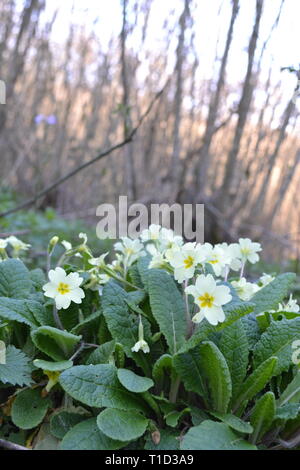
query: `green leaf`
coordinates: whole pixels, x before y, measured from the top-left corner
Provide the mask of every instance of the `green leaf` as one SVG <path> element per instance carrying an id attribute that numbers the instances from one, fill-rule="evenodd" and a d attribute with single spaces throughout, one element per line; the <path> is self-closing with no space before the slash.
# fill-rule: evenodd
<path id="1" fill-rule="evenodd" d="M 266 360 L 268 357 L 275 356 L 279 359 L 273 375 L 278 375 L 289 368 L 292 364 L 292 353 L 293 355 L 292 345 L 293 341 L 299 339 L 300 335 L 300 318 L 297 318 L 290 320 L 284 318 L 280 321 L 273 321 L 268 329 L 262 334 L 260 339 L 254 349 L 254 366 L 256 367 Z"/>
<path id="2" fill-rule="evenodd" d="M 248 302 L 244 302 L 233 300 L 223 307 L 226 317 L 224 322 L 220 323 L 216 326 L 210 325 L 206 319 L 204 320 L 197 326 L 193 335 L 183 346 L 178 353 L 182 353 L 191 350 L 200 343 L 208 338 L 212 334 L 221 331 L 225 328 L 235 323 L 239 319 L 253 311 L 254 304 Z"/>
<path id="3" fill-rule="evenodd" d="M 40 424 L 43 420 L 45 416 L 50 405 L 49 399 L 41 397 L 41 390 L 37 388 L 38 389 L 27 389 L 18 393 L 16 398 L 13 403 L 11 413 L 12 420 L 15 425 L 21 429 L 31 429 L 35 427 Z"/>
<path id="4" fill-rule="evenodd" d="M 9 259 L 0 263 L 0 297 L 6 297 L 13 298 L 17 299 L 26 298 L 30 292 L 32 288 L 32 283 L 29 272 L 25 266 L 20 260 L 14 259 Z"/>
<path id="5" fill-rule="evenodd" d="M 155 382 L 160 382 L 163 380 L 164 374 L 167 371 L 172 371 L 173 365 L 173 360 L 172 356 L 168 354 L 165 354 L 160 357 L 157 360 L 154 364 L 153 367 L 152 375 Z"/>
<path id="6" fill-rule="evenodd" d="M 97 425 L 96 419 L 92 418 L 84 421 L 76 425 L 70 430 L 66 434 L 63 439 L 60 446 L 61 450 L 116 450 L 121 448 L 125 446 L 125 443 L 116 441 L 109 438 L 100 431 Z"/>
<path id="7" fill-rule="evenodd" d="M 297 371 L 297 372 L 294 378 L 281 395 L 278 401 L 278 405 L 281 406 L 285 405 L 287 403 L 296 403 L 300 402 L 300 371 Z"/>
<path id="8" fill-rule="evenodd" d="M 62 371 L 67 369 L 73 366 L 73 361 L 68 360 L 68 361 L 53 362 L 37 359 L 33 361 L 33 363 L 36 367 L 46 371 Z"/>
<path id="9" fill-rule="evenodd" d="M 21 351 L 17 349 L 13 346 L 8 346 L 6 349 L 6 364 L 0 364 L 0 380 L 3 384 L 20 385 L 18 386 L 29 385 L 32 383 L 31 374 L 32 369 L 30 365 L 30 361 L 28 357 Z"/>
<path id="10" fill-rule="evenodd" d="M 237 396 L 240 387 L 246 375 L 248 363 L 249 350 L 247 337 L 241 320 L 238 321 L 224 329 L 219 346 L 222 353 L 227 363 L 230 372 L 232 384 L 232 396 L 233 400 Z"/>
<path id="11" fill-rule="evenodd" d="M 115 350 L 115 348 L 116 344 L 114 340 L 105 343 L 101 345 L 90 354 L 86 360 L 86 364 L 104 364 L 109 363 L 110 360 Z"/>
<path id="12" fill-rule="evenodd" d="M 167 272 L 157 269 L 151 269 L 149 272 L 147 285 L 152 313 L 158 324 L 162 333 L 165 337 L 170 350 L 171 354 L 175 354 L 186 342 L 187 325 L 186 326 L 185 307 L 184 302 L 182 297 L 175 282 Z"/>
<path id="13" fill-rule="evenodd" d="M 30 278 L 32 282 L 33 286 L 36 290 L 42 290 L 43 285 L 47 282 L 46 279 L 45 275 L 42 269 L 38 268 L 31 270 L 29 273 Z"/>
<path id="14" fill-rule="evenodd" d="M 300 403 L 288 403 L 284 405 L 278 408 L 277 407 L 275 419 L 276 419 L 284 421 L 292 419 L 296 419 L 300 413 Z"/>
<path id="15" fill-rule="evenodd" d="M 258 400 L 252 412 L 250 417 L 250 421 L 254 429 L 253 433 L 251 437 L 251 442 L 254 443 L 259 442 L 264 435 L 270 428 L 274 419 L 276 409 L 275 400 L 275 395 L 271 392 L 267 392 Z"/>
<path id="16" fill-rule="evenodd" d="M 31 332 L 31 337 L 35 346 L 50 357 L 56 361 L 62 361 L 72 354 L 76 345 L 81 340 L 81 336 L 76 336 L 64 330 L 64 331 L 58 329 L 53 327 L 47 326 L 42 326 Z"/>
<path id="17" fill-rule="evenodd" d="M 165 429 L 161 429 L 163 430 L 159 430 L 159 436 L 160 440 L 156 445 L 153 441 L 152 434 L 149 433 L 146 438 L 145 450 L 179 450 L 179 439 L 178 430 L 177 432 L 173 430 Z"/>
<path id="18" fill-rule="evenodd" d="M 244 382 L 242 386 L 239 394 L 236 400 L 234 409 L 237 410 L 241 404 L 248 401 L 253 398 L 256 394 L 260 392 L 274 375 L 274 371 L 276 367 L 278 361 L 276 357 L 270 357 L 257 368 Z"/>
<path id="19" fill-rule="evenodd" d="M 232 391 L 232 387 L 230 374 L 228 366 L 224 357 L 216 345 L 211 342 L 206 342 L 199 345 L 200 353 L 200 368 L 206 381 L 207 381 L 210 393 L 213 410 L 222 413 L 226 413 L 231 397 Z M 192 368 L 189 373 L 193 373 Z"/>
<path id="20" fill-rule="evenodd" d="M 261 333 L 255 316 L 252 316 L 251 314 L 247 316 L 242 318 L 241 321 L 243 325 L 246 334 L 249 347 L 250 350 L 252 351 L 259 340 L 261 335 Z"/>
<path id="21" fill-rule="evenodd" d="M 127 356 L 131 358 L 147 373 L 148 369 L 147 360 L 142 352 L 136 353 L 131 350 L 138 340 L 138 316 L 134 314 L 129 314 L 129 308 L 125 300 L 127 297 L 126 293 L 115 281 L 111 281 L 104 286 L 102 297 L 102 305 L 103 311 L 107 324 L 109 330 L 114 340 L 122 345 Z M 151 337 L 151 333 L 149 324 L 145 318 L 142 318 L 142 322 L 144 327 L 144 332 L 146 340 Z"/>
<path id="22" fill-rule="evenodd" d="M 166 415 L 165 416 L 166 424 L 171 427 L 175 428 L 177 427 L 179 422 L 185 415 L 190 413 L 190 408 L 186 408 L 181 411 L 177 411 L 175 410 L 170 412 Z"/>
<path id="23" fill-rule="evenodd" d="M 42 305 L 34 301 L 24 300 L 16 300 L 16 299 L 0 297 L 0 317 L 12 321 L 16 321 L 20 323 L 24 323 L 32 328 L 35 328 L 39 326 L 39 322 L 37 321 L 35 316 L 33 312 L 43 309 Z"/>
<path id="24" fill-rule="evenodd" d="M 134 440 L 138 438 L 144 434 L 148 425 L 148 420 L 136 411 L 130 411 L 107 408 L 98 415 L 97 420 L 97 424 L 99 428 L 104 434 L 112 439 L 126 442 Z"/>
<path id="25" fill-rule="evenodd" d="M 67 432 L 71 429 L 77 424 L 85 420 L 86 420 L 86 415 L 67 411 L 61 411 L 52 415 L 50 422 L 50 430 L 52 435 L 58 439 L 63 439 Z"/>
<path id="26" fill-rule="evenodd" d="M 60 376 L 60 383 L 64 390 L 75 399 L 89 406 L 98 408 L 107 407 L 111 407 L 120 409 L 137 410 L 144 410 L 143 402 L 138 399 L 137 395 L 132 394 L 122 386 L 117 377 L 117 370 L 112 364 L 102 364 L 98 365 L 76 366 L 64 371 Z"/>
<path id="27" fill-rule="evenodd" d="M 72 328 L 71 332 L 74 334 L 78 333 L 81 329 L 92 323 L 99 318 L 102 314 L 102 310 L 97 310 L 97 311 L 93 313 L 86 317 L 83 321 L 78 324 L 73 328 Z"/>
<path id="28" fill-rule="evenodd" d="M 124 369 L 117 369 L 117 375 L 119 380 L 122 385 L 128 390 L 135 393 L 142 393 L 148 390 L 154 386 L 154 382 L 150 379 L 146 377 L 142 377 L 136 374 L 130 370 Z"/>
<path id="29" fill-rule="evenodd" d="M 254 314 L 256 314 L 267 311 L 271 310 L 275 310 L 278 308 L 278 304 L 287 296 L 296 277 L 295 273 L 286 273 L 278 276 L 270 283 L 261 289 L 253 296 L 251 300 L 255 305 Z"/>
<path id="30" fill-rule="evenodd" d="M 174 368 L 183 382 L 186 390 L 192 392 L 196 393 L 203 397 L 207 397 L 207 393 L 204 380 L 202 367 L 201 360 L 201 354 L 199 346 L 183 354 L 176 354 L 173 359 Z"/>
<path id="31" fill-rule="evenodd" d="M 250 423 L 244 421 L 236 416 L 232 414 L 223 414 L 216 412 L 210 412 L 213 416 L 217 418 L 224 423 L 228 425 L 232 429 L 241 433 L 245 433 L 249 434 L 253 432 L 253 428 L 250 424 Z"/>
<path id="32" fill-rule="evenodd" d="M 236 434 L 224 423 L 219 423 L 209 420 L 191 428 L 184 437 L 180 445 L 181 450 L 256 450 L 256 447 L 247 442 Z"/>

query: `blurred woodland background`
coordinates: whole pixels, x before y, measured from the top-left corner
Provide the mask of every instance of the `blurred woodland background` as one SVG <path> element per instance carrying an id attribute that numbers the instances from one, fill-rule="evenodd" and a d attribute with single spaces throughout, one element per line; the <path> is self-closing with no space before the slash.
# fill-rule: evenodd
<path id="1" fill-rule="evenodd" d="M 102 39 L 101 11 L 109 2 L 93 1 L 93 20 L 89 23 L 84 19 L 92 12 L 83 10 L 79 19 L 75 8 L 89 3 L 76 0 L 63 21 L 59 20 L 60 8 L 54 9 L 52 0 L 0 0 L 0 79 L 6 82 L 6 105 L 0 105 L 0 183 L 2 191 L 13 191 L 18 195 L 16 205 L 32 197 L 77 168 L 125 139 L 129 142 L 82 170 L 35 201 L 34 210 L 52 207 L 67 220 L 84 219 L 95 224 L 95 207 L 104 202 L 116 203 L 120 195 L 128 195 L 130 201 L 149 203 L 205 203 L 206 241 L 218 242 L 248 235 L 264 244 L 266 254 L 274 259 L 299 259 L 300 245 L 300 153 L 298 92 L 300 73 L 298 56 L 288 63 L 276 59 L 276 41 L 284 40 L 284 28 L 288 29 L 287 19 L 299 13 L 293 0 L 212 0 L 179 0 L 160 7 L 158 0 L 119 0 L 110 7 L 111 22 L 116 24 L 107 40 Z M 207 8 L 210 12 L 207 28 L 201 31 Z M 58 34 L 58 25 L 64 31 Z"/>

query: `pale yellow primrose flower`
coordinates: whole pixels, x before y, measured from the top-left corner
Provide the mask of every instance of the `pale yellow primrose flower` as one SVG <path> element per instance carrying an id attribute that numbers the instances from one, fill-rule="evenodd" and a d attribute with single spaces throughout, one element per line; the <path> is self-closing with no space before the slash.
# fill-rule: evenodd
<path id="1" fill-rule="evenodd" d="M 101 255 L 100 257 L 96 258 L 91 258 L 88 260 L 90 264 L 99 268 L 104 268 L 106 266 L 105 259 L 108 254 L 108 252 L 106 253 Z"/>
<path id="2" fill-rule="evenodd" d="M 281 311 L 293 313 L 299 313 L 300 309 L 300 307 L 297 302 L 297 300 L 292 298 L 292 294 L 290 294 L 290 297 L 287 303 L 285 304 L 279 304 L 278 311 Z"/>
<path id="3" fill-rule="evenodd" d="M 14 236 L 11 236 L 6 239 L 6 240 L 12 247 L 16 252 L 20 251 L 24 251 L 28 250 L 31 246 L 30 244 L 27 244 L 21 241 L 21 240 Z"/>
<path id="4" fill-rule="evenodd" d="M 124 258 L 123 263 L 128 267 L 136 261 L 136 260 L 145 255 L 144 246 L 137 238 L 133 240 L 127 237 L 122 237 L 121 242 L 117 242 L 114 246 L 115 250 L 120 252 L 123 254 Z"/>
<path id="5" fill-rule="evenodd" d="M 249 301 L 258 290 L 260 290 L 260 287 L 253 283 L 247 282 L 245 278 L 244 277 L 237 281 L 232 281 L 231 283 L 240 298 L 245 301 Z"/>
<path id="6" fill-rule="evenodd" d="M 152 240 L 152 241 L 159 240 L 160 237 L 161 227 L 160 225 L 151 224 L 148 229 L 143 230 L 140 236 L 141 240 L 144 242 L 146 242 Z"/>
<path id="7" fill-rule="evenodd" d="M 276 278 L 268 274 L 264 273 L 263 274 L 260 278 L 259 280 L 262 285 L 261 287 L 264 287 L 270 283 Z"/>
<path id="8" fill-rule="evenodd" d="M 261 245 L 259 243 L 253 242 L 248 238 L 240 238 L 238 244 L 236 244 L 237 248 L 239 252 L 239 257 L 244 263 L 248 261 L 252 264 L 253 264 L 259 261 L 259 257 L 258 252 L 262 251 Z"/>
<path id="9" fill-rule="evenodd" d="M 180 283 L 186 280 L 191 279 L 194 275 L 196 267 L 200 264 L 205 260 L 205 255 L 200 245 L 195 244 L 190 242 L 185 244 L 181 247 L 177 246 L 166 251 L 166 258 L 169 263 L 174 269 L 174 278 Z"/>
<path id="10" fill-rule="evenodd" d="M 222 306 L 226 304 L 232 300 L 229 287 L 222 285 L 217 285 L 215 280 L 211 274 L 205 275 L 202 274 L 197 277 L 195 285 L 193 285 L 186 287 L 185 292 L 193 296 L 195 303 L 199 306 L 200 310 L 192 319 L 193 322 L 200 323 L 205 317 L 209 323 L 213 325 L 224 322 L 225 316 Z"/>
<path id="11" fill-rule="evenodd" d="M 179 235 L 176 235 L 173 230 L 164 228 L 162 228 L 161 231 L 161 235 L 160 240 L 161 238 L 161 243 L 164 249 L 169 249 L 175 246 L 182 246 L 184 243 L 183 237 Z"/>
<path id="12" fill-rule="evenodd" d="M 238 244 L 228 244 L 224 242 L 224 243 L 216 245 L 216 246 L 221 248 L 224 252 L 225 253 L 224 258 L 224 260 L 226 264 L 231 270 L 236 271 L 240 270 L 242 265 L 242 263 L 240 259 L 239 258 L 239 251 L 237 245 Z"/>
<path id="13" fill-rule="evenodd" d="M 69 242 L 65 240 L 61 241 L 61 243 L 65 249 L 66 251 L 70 251 L 72 248 L 72 244 Z"/>
<path id="14" fill-rule="evenodd" d="M 48 274 L 50 282 L 43 286 L 44 294 L 47 297 L 54 298 L 57 309 L 67 309 L 70 305 L 73 300 L 76 304 L 80 304 L 85 296 L 84 292 L 79 286 L 83 283 L 83 278 L 80 277 L 78 273 L 71 273 L 67 275 L 64 269 L 56 266 L 55 270 L 50 270 Z"/>
<path id="15" fill-rule="evenodd" d="M 221 276 L 223 271 L 226 266 L 230 266 L 231 261 L 231 257 L 228 252 L 223 249 L 222 247 L 217 245 L 214 247 L 209 243 L 204 243 L 203 248 L 205 255 L 205 262 L 211 265 L 213 269 L 216 276 Z"/>
<path id="16" fill-rule="evenodd" d="M 5 250 L 8 244 L 8 243 L 7 239 L 0 239 L 0 250 Z"/>

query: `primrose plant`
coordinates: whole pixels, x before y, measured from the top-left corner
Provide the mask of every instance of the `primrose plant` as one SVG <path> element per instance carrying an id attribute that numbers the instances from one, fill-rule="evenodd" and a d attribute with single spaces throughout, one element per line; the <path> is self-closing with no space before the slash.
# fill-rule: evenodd
<path id="1" fill-rule="evenodd" d="M 76 247 L 54 236 L 49 242 L 44 272 L 40 269 L 28 270 L 21 258 L 32 249 L 15 237 L 0 240 L 0 439 L 15 442 L 32 449 L 93 450 L 135 449 L 166 450 L 231 449 L 235 450 L 300 448 L 300 386 L 299 361 L 295 361 L 295 344 L 300 338 L 300 307 L 291 293 L 295 275 L 291 273 L 276 275 L 263 273 L 257 280 L 247 276 L 249 266 L 259 261 L 261 245 L 245 237 L 232 244 L 187 243 L 171 230 L 153 224 L 137 239 L 123 238 L 116 243 L 114 253 L 95 254 L 85 234 L 81 233 Z M 55 266 L 53 252 L 59 248 L 62 254 Z"/>

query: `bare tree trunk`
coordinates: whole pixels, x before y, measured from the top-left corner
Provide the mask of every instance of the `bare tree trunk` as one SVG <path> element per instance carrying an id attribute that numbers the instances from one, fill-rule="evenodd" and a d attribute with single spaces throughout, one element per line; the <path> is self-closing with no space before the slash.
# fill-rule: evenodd
<path id="1" fill-rule="evenodd" d="M 123 117 L 123 136 L 126 140 L 132 129 L 132 124 L 130 106 L 130 91 L 128 71 L 128 66 L 126 56 L 127 28 L 127 14 L 128 0 L 122 0 L 123 12 L 123 19 L 121 35 L 121 76 L 123 91 L 122 107 Z M 129 143 L 124 150 L 125 162 L 125 171 L 127 195 L 130 201 L 136 200 L 136 193 L 135 176 L 133 154 L 133 144 Z"/>
<path id="2" fill-rule="evenodd" d="M 209 155 L 212 139 L 216 131 L 216 120 L 222 91 L 224 86 L 226 69 L 228 58 L 233 36 L 234 25 L 239 11 L 239 0 L 232 0 L 232 10 L 231 19 L 227 35 L 226 43 L 222 59 L 216 91 L 210 102 L 209 111 L 203 140 L 203 144 L 199 153 L 199 159 L 197 167 L 196 192 L 198 193 L 196 198 L 199 199 L 199 192 L 203 195 L 210 159 L 210 155 Z"/>
<path id="3" fill-rule="evenodd" d="M 263 5 L 263 0 L 256 0 L 256 14 L 255 21 L 249 44 L 248 53 L 248 64 L 246 76 L 243 87 L 242 96 L 238 108 L 238 122 L 236 128 L 232 147 L 229 153 L 226 165 L 225 174 L 222 186 L 221 193 L 220 205 L 224 210 L 230 202 L 230 188 L 233 179 L 241 141 L 249 111 L 253 93 L 253 85 L 252 81 L 253 75 L 254 60 L 256 49 L 259 30 L 262 15 Z"/>
<path id="4" fill-rule="evenodd" d="M 173 139 L 173 148 L 171 158 L 171 177 L 172 191 L 174 199 L 177 199 L 177 195 L 179 190 L 179 184 L 182 167 L 180 159 L 181 149 L 181 138 L 180 133 L 182 108 L 183 92 L 183 70 L 185 51 L 185 36 L 188 18 L 190 17 L 190 0 L 184 0 L 184 9 L 179 19 L 180 30 L 176 54 L 177 59 L 175 68 L 176 80 L 176 87 L 174 105 L 174 116 Z"/>

